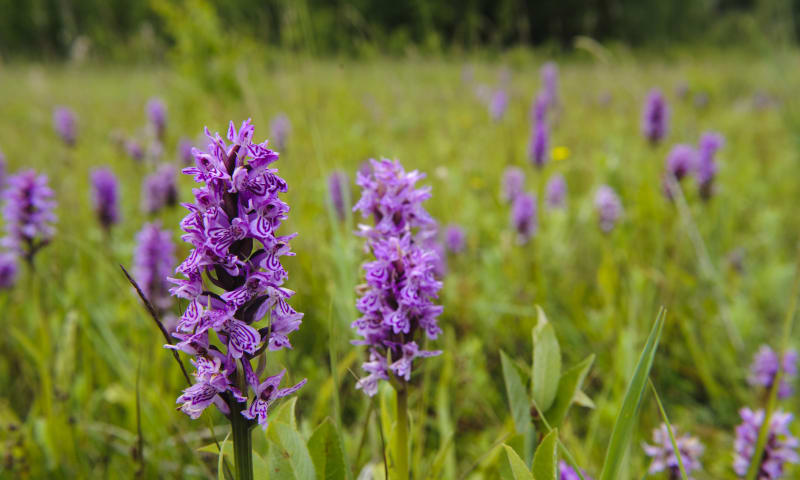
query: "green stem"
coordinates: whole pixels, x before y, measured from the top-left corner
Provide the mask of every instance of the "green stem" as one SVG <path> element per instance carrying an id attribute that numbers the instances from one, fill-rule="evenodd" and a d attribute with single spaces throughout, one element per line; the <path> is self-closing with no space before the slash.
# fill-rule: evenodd
<path id="1" fill-rule="evenodd" d="M 236 476 L 236 480 L 254 480 L 252 454 L 252 438 L 251 434 L 252 422 L 241 415 L 243 403 L 234 401 L 230 402 L 231 409 L 230 418 L 232 429 Z"/>
<path id="2" fill-rule="evenodd" d="M 408 434 L 408 425 L 409 421 L 408 412 L 408 392 L 405 386 L 397 391 L 397 416 L 396 429 L 393 434 L 394 444 L 394 467 L 392 470 L 396 475 L 390 480 L 410 480 L 409 469 Z"/>

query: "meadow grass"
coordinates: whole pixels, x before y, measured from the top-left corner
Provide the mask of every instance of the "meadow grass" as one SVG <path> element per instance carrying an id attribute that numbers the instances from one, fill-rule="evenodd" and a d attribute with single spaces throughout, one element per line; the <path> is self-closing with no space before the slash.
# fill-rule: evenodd
<path id="1" fill-rule="evenodd" d="M 255 62 L 235 70 L 242 97 L 203 90 L 193 78 L 157 67 L 11 65 L 0 68 L 0 146 L 12 171 L 30 167 L 49 174 L 58 204 L 58 233 L 11 290 L 0 294 L 6 333 L 0 342 L 0 439 L 5 451 L 1 474 L 10 478 L 100 478 L 137 470 L 146 478 L 203 478 L 216 476 L 217 458 L 197 449 L 227 435 L 227 422 L 216 410 L 193 422 L 173 407 L 185 381 L 157 331 L 117 266 L 130 266 L 135 234 L 148 218 L 140 212 L 140 182 L 154 167 L 129 159 L 109 141 L 112 129 L 135 136 L 145 123 L 144 105 L 149 97 L 161 96 L 169 107 L 165 159 L 174 160 L 179 137 L 197 138 L 204 126 L 223 133 L 229 120 L 254 119 L 257 141 L 267 137 L 269 118 L 284 111 L 294 128 L 277 166 L 291 188 L 285 199 L 293 210 L 281 232 L 300 232 L 292 247 L 298 256 L 284 260 L 297 311 L 305 313 L 303 326 L 292 338 L 294 349 L 269 357 L 290 368 L 291 381 L 309 378 L 297 401 L 298 428 L 306 437 L 328 416 L 343 427 L 345 449 L 354 467 L 382 463 L 381 435 L 371 401 L 354 388 L 364 350 L 349 343 L 356 336 L 349 326 L 356 317 L 354 287 L 362 281 L 363 242 L 353 235 L 358 217 L 339 222 L 327 203 L 327 174 L 339 168 L 352 176 L 366 158 L 388 157 L 425 172 L 434 192 L 426 207 L 442 225 L 455 222 L 467 229 L 467 251 L 449 257 L 442 298 L 444 334 L 429 346 L 446 352 L 421 363 L 410 397 L 413 472 L 438 472 L 445 478 L 496 478 L 506 456 L 501 443 L 513 442 L 514 423 L 506 403 L 499 349 L 523 365 L 530 364 L 530 333 L 540 304 L 556 329 L 565 365 L 573 365 L 594 352 L 597 357 L 584 386 L 596 408 L 575 407 L 558 433 L 578 464 L 597 478 L 629 379 L 660 305 L 670 309 L 650 375 L 673 425 L 700 437 L 708 446 L 699 478 L 732 478 L 732 429 L 739 421 L 736 409 L 764 401 L 746 385 L 747 366 L 759 344 L 782 345 L 780 325 L 789 306 L 800 222 L 797 115 L 793 87 L 798 81 L 795 52 L 765 57 L 718 52 L 664 59 L 620 55 L 606 64 L 578 56 L 560 61 L 561 105 L 553 120 L 551 146 L 568 148 L 568 155 L 537 172 L 527 160 L 531 102 L 539 86 L 539 56 L 512 56 L 495 59 L 378 59 L 369 63 L 298 58 L 270 68 Z M 670 203 L 663 195 L 661 177 L 665 157 L 672 143 L 695 143 L 705 129 L 725 134 L 715 198 L 703 203 L 692 180 L 683 182 L 683 196 Z M 527 190 L 540 193 L 539 231 L 528 245 L 517 245 L 499 189 L 503 169 L 513 164 L 527 171 Z M 95 166 L 108 166 L 122 179 L 122 222 L 106 237 L 91 212 L 88 174 Z M 640 135 L 640 108 L 647 90 L 661 86 L 673 111 L 665 143 L 652 148 Z M 645 392 L 640 419 L 617 478 L 641 478 L 648 465 L 639 445 L 662 420 L 657 402 Z M 497 85 L 502 67 L 511 68 L 510 107 L 502 120 L 494 123 L 474 92 L 475 84 Z M 595 188 L 604 183 L 616 188 L 625 210 L 620 224 L 608 235 L 600 231 L 592 204 Z M 77 148 L 65 148 L 50 127 L 53 106 L 70 105 L 80 116 Z M 545 181 L 555 172 L 565 175 L 569 191 L 565 211 L 549 211 L 540 203 Z M 179 207 L 157 216 L 178 237 Z M 191 178 L 181 178 L 181 201 L 189 201 Z M 775 100 L 763 109 L 753 105 L 758 92 Z M 266 449 L 266 436 L 254 431 L 254 450 Z M 466 65 L 474 69 L 474 84 L 461 80 Z M 679 99 L 674 89 L 686 81 L 689 98 Z M 797 396 L 784 404 L 784 410 L 798 412 Z M 696 106 L 695 94 L 707 94 L 707 106 Z"/>

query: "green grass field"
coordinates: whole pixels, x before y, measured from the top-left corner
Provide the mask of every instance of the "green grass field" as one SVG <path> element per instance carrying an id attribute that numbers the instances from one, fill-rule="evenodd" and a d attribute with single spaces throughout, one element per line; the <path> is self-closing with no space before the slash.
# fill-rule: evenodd
<path id="1" fill-rule="evenodd" d="M 293 209 L 281 232 L 299 232 L 292 245 L 297 256 L 285 260 L 295 309 L 306 314 L 302 326 L 292 337 L 293 350 L 269 354 L 271 363 L 287 366 L 291 381 L 308 378 L 296 404 L 297 423 L 305 439 L 328 415 L 342 422 L 346 454 L 356 473 L 374 465 L 377 477 L 383 476 L 379 405 L 354 387 L 366 349 L 354 346 L 355 286 L 363 281 L 361 240 L 353 235 L 360 217 L 338 222 L 328 203 L 327 176 L 338 168 L 353 177 L 364 160 L 384 156 L 426 173 L 434 195 L 426 207 L 440 224 L 459 223 L 467 230 L 467 249 L 450 256 L 442 294 L 444 334 L 427 346 L 445 353 L 417 364 L 411 396 L 411 466 L 417 479 L 439 470 L 441 478 L 491 479 L 508 474 L 503 444 L 522 445 L 509 410 L 500 359 L 501 348 L 523 368 L 531 362 L 531 333 L 539 304 L 555 328 L 566 367 L 594 353 L 597 357 L 583 387 L 595 408 L 573 407 L 559 437 L 585 471 L 597 479 L 626 386 L 661 305 L 669 310 L 651 376 L 674 427 L 699 437 L 707 447 L 697 479 L 732 479 L 733 435 L 740 406 L 762 407 L 765 397 L 747 385 L 748 366 L 759 345 L 782 346 L 781 327 L 791 303 L 800 225 L 798 70 L 796 51 L 763 58 L 725 52 L 660 59 L 621 54 L 605 63 L 579 56 L 559 60 L 561 106 L 553 118 L 551 142 L 565 156 L 536 171 L 527 160 L 530 104 L 540 85 L 538 69 L 546 59 L 518 52 L 496 60 L 379 60 L 362 63 L 294 59 L 269 68 L 245 63 L 232 73 L 243 95 L 203 89 L 198 80 L 165 68 L 11 65 L 0 67 L 0 145 L 11 171 L 32 168 L 48 174 L 58 202 L 57 235 L 35 260 L 35 269 L 22 268 L 15 288 L 0 293 L 4 333 L 0 342 L 0 478 L 215 478 L 218 455 L 198 450 L 227 434 L 227 420 L 211 408 L 195 422 L 175 409 L 175 399 L 186 386 L 163 340 L 117 266 L 130 266 L 135 234 L 149 218 L 140 211 L 141 181 L 155 166 L 131 160 L 109 140 L 112 130 L 136 136 L 146 122 L 144 105 L 152 95 L 163 98 L 169 110 L 164 160 L 177 162 L 178 138 L 199 136 L 204 126 L 224 133 L 229 120 L 253 119 L 259 142 L 268 136 L 270 117 L 284 111 L 292 121 L 292 134 L 277 166 L 290 188 L 284 199 Z M 666 200 L 660 183 L 665 157 L 673 143 L 695 143 L 706 129 L 725 135 L 714 199 L 702 202 L 692 178 L 682 183 L 686 202 Z M 527 190 L 541 193 L 549 176 L 561 172 L 569 185 L 566 210 L 539 209 L 539 232 L 528 245 L 517 245 L 500 192 L 502 171 L 512 164 L 527 171 Z M 95 166 L 109 166 L 122 181 L 122 222 L 106 237 L 92 214 L 88 173 Z M 662 421 L 652 392 L 647 389 L 631 445 L 618 478 L 643 478 L 649 465 L 640 445 Z M 664 90 L 672 112 L 667 141 L 652 148 L 640 134 L 640 112 L 646 92 L 656 85 Z M 503 66 L 511 71 L 509 111 L 495 123 L 474 94 L 475 84 L 497 85 Z M 625 211 L 621 221 L 610 234 L 601 233 L 593 204 L 595 188 L 604 183 L 617 189 Z M 77 148 L 67 149 L 52 130 L 51 114 L 55 105 L 69 105 L 80 116 Z M 181 260 L 189 250 L 179 239 L 180 206 L 157 215 L 173 233 Z M 269 449 L 265 434 L 253 430 L 256 453 Z M 190 201 L 192 179 L 180 178 L 181 201 Z M 780 404 L 783 410 L 799 412 L 796 395 Z M 466 65 L 474 68 L 474 85 L 461 80 Z M 685 82 L 689 95 L 679 99 L 675 89 Z M 335 359 L 338 384 L 331 377 L 331 359 Z M 759 108 L 757 96 L 771 99 Z M 353 182 L 351 199 L 361 195 Z M 797 466 L 784 478 L 800 475 Z"/>

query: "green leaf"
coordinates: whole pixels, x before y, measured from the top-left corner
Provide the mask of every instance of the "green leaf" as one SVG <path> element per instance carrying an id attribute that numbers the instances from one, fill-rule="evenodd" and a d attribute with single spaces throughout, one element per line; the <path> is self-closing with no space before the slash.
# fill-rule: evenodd
<path id="1" fill-rule="evenodd" d="M 538 316 L 538 322 L 532 333 L 533 339 L 533 397 L 537 405 L 545 412 L 551 407 L 556 396 L 561 374 L 561 358 L 560 349 L 553 326 L 548 322 L 546 316 L 541 308 L 537 306 Z"/>
<path id="2" fill-rule="evenodd" d="M 277 407 L 272 415 L 270 415 L 269 422 L 278 421 L 290 425 L 296 430 L 297 426 L 295 414 L 295 408 L 297 400 L 297 396 L 292 396 L 290 399 L 282 403 Z"/>
<path id="3" fill-rule="evenodd" d="M 315 429 L 308 442 L 308 449 L 316 471 L 317 480 L 343 480 L 347 478 L 347 473 L 343 448 L 335 425 L 329 416 Z"/>
<path id="4" fill-rule="evenodd" d="M 218 461 L 218 480 L 226 480 L 229 472 L 225 467 L 225 461 L 224 459 L 225 455 L 226 445 L 230 436 L 230 431 L 224 439 L 222 443 L 219 448 Z M 231 455 L 232 453 L 232 445 L 231 447 Z"/>
<path id="5" fill-rule="evenodd" d="M 565 418 L 571 405 L 575 400 L 577 395 L 582 393 L 580 389 L 592 365 L 595 358 L 594 353 L 582 361 L 565 372 L 560 379 L 555 400 L 550 409 L 546 411 L 545 416 L 551 426 L 556 427 L 561 425 Z"/>
<path id="6" fill-rule="evenodd" d="M 272 420 L 267 430 L 267 437 L 272 443 L 269 453 L 269 460 L 270 478 L 287 478 L 299 480 L 311 480 L 316 479 L 315 468 L 310 456 L 309 451 L 299 432 L 291 426 L 280 421 Z"/>
<path id="7" fill-rule="evenodd" d="M 536 480 L 557 480 L 558 472 L 558 468 L 557 464 L 558 460 L 557 452 L 558 444 L 558 429 L 553 429 L 542 441 L 539 445 L 534 456 L 533 465 L 533 475 Z"/>
<path id="8" fill-rule="evenodd" d="M 507 457 L 514 480 L 534 480 L 534 477 L 524 462 L 510 446 L 504 445 Z"/>
<path id="9" fill-rule="evenodd" d="M 502 370 L 509 404 L 517 433 L 524 434 L 528 429 L 531 424 L 530 405 L 530 400 L 527 395 L 526 389 L 516 368 L 505 352 L 500 350 Z"/>
<path id="10" fill-rule="evenodd" d="M 682 480 L 689 480 L 685 470 L 680 450 L 675 439 L 673 430 L 667 415 L 657 391 L 652 381 L 648 379 L 648 382 L 652 390 L 664 423 L 667 428 L 670 441 L 677 459 Z"/>
<path id="11" fill-rule="evenodd" d="M 649 335 L 647 342 L 641 354 L 632 378 L 629 384 L 620 410 L 617 416 L 607 450 L 605 459 L 599 480 L 614 480 L 619 478 L 618 472 L 633 434 L 638 415 L 642 397 L 653 362 L 662 331 L 666 312 L 662 307 Z"/>

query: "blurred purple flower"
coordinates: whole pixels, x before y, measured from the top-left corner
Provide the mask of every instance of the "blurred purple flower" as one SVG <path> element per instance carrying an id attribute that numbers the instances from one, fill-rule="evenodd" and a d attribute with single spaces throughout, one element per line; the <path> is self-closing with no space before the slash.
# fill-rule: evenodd
<path id="1" fill-rule="evenodd" d="M 501 196 L 504 201 L 511 204 L 520 193 L 524 190 L 525 174 L 520 168 L 511 166 L 505 169 L 503 176 Z"/>
<path id="2" fill-rule="evenodd" d="M 681 479 L 678 460 L 673 447 L 666 424 L 662 423 L 659 428 L 653 429 L 653 446 L 644 442 L 643 447 L 646 455 L 652 459 L 648 472 L 654 474 L 664 471 L 669 472 L 671 479 Z M 688 480 L 692 480 L 692 472 L 702 468 L 699 458 L 704 453 L 704 447 L 698 439 L 687 434 L 680 436 L 674 427 L 673 433 Z"/>
<path id="3" fill-rule="evenodd" d="M 178 156 L 180 160 L 182 165 L 187 166 L 191 165 L 193 163 L 194 159 L 192 152 L 194 146 L 192 141 L 188 137 L 184 137 L 180 139 L 178 146 Z"/>
<path id="4" fill-rule="evenodd" d="M 273 117 L 270 124 L 270 140 L 278 150 L 286 150 L 288 139 L 291 133 L 292 128 L 291 123 L 287 115 L 280 113 Z"/>
<path id="5" fill-rule="evenodd" d="M 367 284 L 360 288 L 363 293 L 357 302 L 357 308 L 363 315 L 351 325 L 363 339 L 353 343 L 370 346 L 370 360 L 362 365 L 368 375 L 358 381 L 357 387 L 370 396 L 376 395 L 379 380 L 388 380 L 391 373 L 398 382 L 409 382 L 414 359 L 438 355 L 440 351 L 424 351 L 419 348 L 416 339 L 424 335 L 434 340 L 441 331 L 436 320 L 443 308 L 433 303 L 442 285 L 434 276 L 440 256 L 430 244 L 435 234 L 436 224 L 421 204 L 430 197 L 430 187 L 416 188 L 416 183 L 425 176 L 416 171 L 406 172 L 399 162 L 383 159 L 371 160 L 372 172 L 368 175 L 359 174 L 356 182 L 362 189 L 362 195 L 353 210 L 360 211 L 363 217 L 374 219 L 374 226 L 360 225 L 361 233 L 366 239 L 366 246 L 375 255 L 375 260 L 364 264 Z"/>
<path id="6" fill-rule="evenodd" d="M 697 162 L 697 151 L 691 145 L 681 144 L 676 144 L 670 151 L 666 160 L 666 172 L 673 175 L 676 180 L 680 181 L 688 174 L 693 171 Z"/>
<path id="7" fill-rule="evenodd" d="M 545 197 L 547 206 L 552 209 L 564 207 L 566 199 L 567 187 L 564 177 L 560 174 L 556 174 L 551 177 L 546 186 L 546 192 Z"/>
<path id="8" fill-rule="evenodd" d="M 71 147 L 75 145 L 77 133 L 77 125 L 76 114 L 70 109 L 66 107 L 56 107 L 53 113 L 53 120 L 54 128 L 57 133 L 66 144 Z"/>
<path id="9" fill-rule="evenodd" d="M 107 232 L 115 224 L 119 221 L 118 191 L 119 187 L 117 179 L 113 173 L 107 168 L 94 169 L 91 174 L 92 194 L 92 199 L 94 210 L 101 225 Z"/>
<path id="10" fill-rule="evenodd" d="M 253 144 L 254 127 L 248 119 L 237 131 L 232 121 L 227 132 L 228 145 L 219 134 L 213 135 L 206 129 L 209 144 L 206 151 L 194 150 L 195 166 L 182 170 L 202 186 L 193 190 L 195 202 L 183 204 L 189 212 L 181 223 L 184 241 L 191 244 L 192 249 L 188 256 L 176 269 L 184 278 L 170 278 L 172 294 L 189 302 L 179 322 L 175 336 L 181 341 L 173 347 L 194 356 L 196 382 L 178 398 L 181 410 L 195 419 L 212 403 L 227 415 L 236 411 L 266 429 L 269 407 L 276 398 L 295 391 L 305 384 L 304 380 L 287 390 L 278 389 L 283 373 L 260 381 L 261 369 L 253 370 L 251 360 L 273 351 L 291 347 L 288 335 L 299 328 L 303 315 L 292 308 L 287 301 L 295 293 L 282 286 L 289 274 L 281 265 L 281 257 L 293 255 L 288 242 L 296 235 L 276 236 L 277 231 L 288 216 L 289 206 L 278 197 L 288 190 L 287 184 L 270 165 L 279 159 L 278 153 L 267 148 L 267 142 Z M 220 341 L 209 349 L 210 332 Z M 249 406 L 238 405 L 252 398 Z"/>
<path id="11" fill-rule="evenodd" d="M 669 114 L 669 110 L 663 95 L 659 89 L 652 89 L 648 94 L 645 103 L 642 116 L 642 130 L 645 137 L 653 144 L 657 144 L 665 137 L 668 128 Z"/>
<path id="12" fill-rule="evenodd" d="M 598 188 L 595 197 L 595 207 L 598 213 L 600 226 L 602 231 L 608 233 L 613 229 L 622 213 L 623 209 L 619 198 L 614 190 L 609 186 L 603 185 Z"/>
<path id="13" fill-rule="evenodd" d="M 777 410 L 773 413 L 770 420 L 768 437 L 756 476 L 757 480 L 771 480 L 781 478 L 784 472 L 785 463 L 799 463 L 800 459 L 796 451 L 798 444 L 798 439 L 792 436 L 789 427 L 794 415 Z M 743 423 L 736 427 L 736 437 L 734 443 L 735 450 L 733 467 L 736 474 L 743 477 L 747 472 L 755 452 L 759 430 L 765 419 L 764 411 L 760 409 L 754 412 L 748 408 L 744 408 L 739 411 Z"/>
<path id="14" fill-rule="evenodd" d="M 4 189 L 6 181 L 7 171 L 6 157 L 5 156 L 1 149 L 0 151 L 0 193 Z"/>
<path id="15" fill-rule="evenodd" d="M 559 480 L 580 480 L 580 476 L 578 474 L 574 469 L 563 460 L 559 461 Z M 582 473 L 584 480 L 591 480 L 593 479 L 582 470 Z"/>
<path id="16" fill-rule="evenodd" d="M 540 124 L 545 122 L 549 104 L 550 104 L 550 101 L 546 95 L 542 92 L 537 95 L 534 100 L 531 110 L 531 118 L 534 124 Z"/>
<path id="17" fill-rule="evenodd" d="M 718 168 L 715 158 L 716 153 L 724 144 L 724 137 L 718 133 L 712 132 L 706 132 L 701 135 L 699 142 L 697 163 L 695 175 L 698 183 L 701 196 L 705 199 L 709 199 L 712 193 L 713 183 Z"/>
<path id="18" fill-rule="evenodd" d="M 548 158 L 549 134 L 549 130 L 546 122 L 536 123 L 532 132 L 529 147 L 529 158 L 533 165 L 541 169 L 547 162 Z"/>
<path id="19" fill-rule="evenodd" d="M 144 151 L 140 143 L 133 139 L 128 139 L 125 143 L 125 150 L 129 157 L 137 162 L 142 160 L 144 157 Z"/>
<path id="20" fill-rule="evenodd" d="M 176 205 L 178 200 L 178 192 L 176 184 L 177 170 L 172 164 L 162 164 L 155 172 L 145 177 L 142 186 L 142 209 L 145 213 L 152 214 L 156 213 L 163 208 Z"/>
<path id="21" fill-rule="evenodd" d="M 349 179 L 346 173 L 339 171 L 333 171 L 328 178 L 328 188 L 330 201 L 334 211 L 339 221 L 344 221 L 346 217 L 346 209 L 350 206 L 346 204 L 349 198 Z"/>
<path id="22" fill-rule="evenodd" d="M 540 72 L 542 84 L 543 92 L 548 103 L 548 106 L 555 107 L 558 103 L 558 68 L 556 62 L 546 62 L 541 68 Z"/>
<path id="23" fill-rule="evenodd" d="M 447 249 L 448 250 L 453 253 L 459 253 L 464 250 L 466 241 L 466 235 L 464 229 L 459 225 L 455 224 L 451 224 L 446 227 L 444 235 L 444 243 Z"/>
<path id="24" fill-rule="evenodd" d="M 162 140 L 164 136 L 167 119 L 167 111 L 166 106 L 162 100 L 154 97 L 149 100 L 146 105 L 146 111 L 148 119 L 157 139 Z"/>
<path id="25" fill-rule="evenodd" d="M 538 227 L 537 208 L 536 199 L 533 195 L 525 193 L 520 193 L 515 199 L 512 206 L 511 222 L 513 227 L 517 233 L 518 243 L 523 244 L 527 243 L 530 238 L 535 235 Z"/>
<path id="26" fill-rule="evenodd" d="M 48 178 L 45 174 L 38 175 L 32 170 L 26 170 L 9 177 L 7 189 L 2 193 L 5 201 L 3 210 L 6 224 L 6 236 L 2 241 L 3 246 L 24 257 L 26 261 L 31 262 L 36 252 L 41 248 L 49 243 L 54 233 L 53 224 L 56 220 L 54 211 L 56 204 L 53 199 L 54 194 L 48 185 Z"/>
<path id="27" fill-rule="evenodd" d="M 489 113 L 492 120 L 496 122 L 501 120 L 505 113 L 509 102 L 507 93 L 502 89 L 497 89 L 492 95 L 489 105 Z"/>
<path id="28" fill-rule="evenodd" d="M 176 264 L 175 251 L 175 246 L 170 232 L 161 228 L 160 222 L 146 223 L 136 236 L 137 245 L 134 252 L 133 263 L 133 275 L 147 297 L 154 306 L 161 311 L 168 309 L 172 304 L 167 277 L 173 273 Z"/>
<path id="29" fill-rule="evenodd" d="M 793 389 L 791 384 L 797 374 L 798 353 L 794 350 L 789 350 L 785 352 L 782 358 L 773 350 L 768 345 L 762 345 L 754 357 L 750 367 L 750 373 L 748 379 L 748 383 L 754 387 L 762 387 L 767 390 L 771 389 L 780 366 L 784 372 L 778 387 L 778 398 L 787 398 L 791 396 Z"/>
<path id="30" fill-rule="evenodd" d="M 8 289 L 14 286 L 16 282 L 18 272 L 17 257 L 13 252 L 4 252 L 0 254 L 0 289 Z"/>

